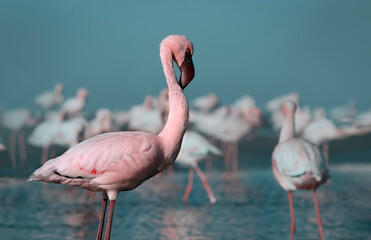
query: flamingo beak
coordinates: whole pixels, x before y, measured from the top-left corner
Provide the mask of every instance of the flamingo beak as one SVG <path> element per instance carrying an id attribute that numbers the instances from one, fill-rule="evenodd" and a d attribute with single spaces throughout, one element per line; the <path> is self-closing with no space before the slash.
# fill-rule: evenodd
<path id="1" fill-rule="evenodd" d="M 186 52 L 185 58 L 181 66 L 180 65 L 180 70 L 181 74 L 180 75 L 179 84 L 183 90 L 190 82 L 191 82 L 194 77 L 195 73 L 194 71 L 194 67 L 192 59 L 192 55 L 188 52 Z"/>

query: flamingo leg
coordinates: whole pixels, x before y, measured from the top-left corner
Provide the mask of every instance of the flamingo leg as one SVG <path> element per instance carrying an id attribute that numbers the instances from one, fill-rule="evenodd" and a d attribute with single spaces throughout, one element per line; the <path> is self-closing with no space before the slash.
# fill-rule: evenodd
<path id="1" fill-rule="evenodd" d="M 50 148 L 50 151 L 49 158 L 52 159 L 55 157 L 55 149 L 52 145 Z"/>
<path id="2" fill-rule="evenodd" d="M 44 163 L 47 161 L 48 155 L 48 147 L 44 147 L 42 152 L 41 165 L 41 166 L 45 164 Z"/>
<path id="3" fill-rule="evenodd" d="M 10 136 L 9 143 L 9 148 L 11 156 L 11 161 L 14 169 L 16 166 L 16 154 L 15 156 L 16 148 L 16 133 L 17 135 L 16 131 L 12 131 Z"/>
<path id="4" fill-rule="evenodd" d="M 233 176 L 236 178 L 238 178 L 238 143 L 233 143 L 232 148 L 232 155 L 233 153 L 232 162 L 232 168 Z"/>
<path id="5" fill-rule="evenodd" d="M 101 210 L 100 219 L 97 235 L 96 240 L 101 240 L 104 226 L 105 215 L 106 211 L 107 201 L 108 198 L 106 193 L 103 193 L 103 197 Z"/>
<path id="6" fill-rule="evenodd" d="M 115 200 L 110 200 L 109 209 L 107 220 L 107 224 L 106 229 L 105 236 L 104 240 L 110 240 L 111 229 L 113 217 L 113 213 L 115 204 Z"/>
<path id="7" fill-rule="evenodd" d="M 20 158 L 21 162 L 24 162 L 26 159 L 27 155 L 26 150 L 25 138 L 25 134 L 22 130 L 19 134 L 18 141 L 19 148 L 20 154 Z"/>
<path id="8" fill-rule="evenodd" d="M 193 185 L 193 169 L 191 168 L 189 168 L 188 182 L 183 198 L 183 203 L 186 203 L 188 200 L 188 198 L 192 189 Z"/>
<path id="9" fill-rule="evenodd" d="M 327 143 L 323 143 L 322 146 L 323 155 L 325 159 L 326 163 L 326 166 L 329 167 L 329 144 Z"/>
<path id="10" fill-rule="evenodd" d="M 313 194 L 314 199 L 317 215 L 317 223 L 321 239 L 322 240 L 324 240 L 324 236 L 322 224 L 322 220 L 321 219 L 319 207 L 317 197 L 316 191 L 314 189 Z"/>
<path id="11" fill-rule="evenodd" d="M 213 194 L 211 189 L 205 176 L 202 171 L 198 166 L 197 164 L 195 168 L 197 174 L 198 174 L 200 178 L 207 193 L 210 200 L 211 204 L 214 204 L 216 201 L 215 196 Z"/>
<path id="12" fill-rule="evenodd" d="M 291 220 L 290 231 L 290 240 L 293 240 L 295 229 L 295 225 L 294 210 L 293 206 L 292 191 L 289 191 L 288 194 L 289 201 L 290 215 Z"/>
<path id="13" fill-rule="evenodd" d="M 323 143 L 322 146 L 322 152 L 326 163 L 327 169 L 329 166 L 329 145 L 326 141 L 326 143 Z M 326 182 L 326 183 L 329 187 L 331 184 L 331 178 L 328 178 Z"/>

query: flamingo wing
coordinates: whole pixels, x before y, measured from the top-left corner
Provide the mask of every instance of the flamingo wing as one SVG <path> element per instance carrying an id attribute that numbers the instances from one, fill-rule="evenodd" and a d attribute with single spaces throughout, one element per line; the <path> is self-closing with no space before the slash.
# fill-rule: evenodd
<path id="1" fill-rule="evenodd" d="M 149 159 L 140 156 L 147 154 L 153 154 L 151 151 L 153 144 L 151 140 L 151 135 L 147 133 L 137 132 L 117 132 L 98 135 L 84 141 L 70 149 L 62 155 L 45 163 L 42 167 L 36 170 L 29 180 L 37 180 L 42 179 L 46 181 L 52 175 L 58 175 L 69 178 L 77 178 L 92 179 L 106 173 L 117 171 L 117 169 L 128 168 L 125 170 L 133 172 L 138 169 L 145 168 L 149 161 L 138 161 L 141 159 Z"/>
<path id="2" fill-rule="evenodd" d="M 317 147 L 313 144 L 303 139 L 297 138 L 293 138 L 278 144 L 273 153 L 273 159 L 275 162 L 277 169 L 280 174 L 292 177 L 298 177 L 307 173 L 310 172 L 315 176 L 321 177 L 323 170 L 326 170 L 326 165 L 325 167 L 324 161 Z"/>

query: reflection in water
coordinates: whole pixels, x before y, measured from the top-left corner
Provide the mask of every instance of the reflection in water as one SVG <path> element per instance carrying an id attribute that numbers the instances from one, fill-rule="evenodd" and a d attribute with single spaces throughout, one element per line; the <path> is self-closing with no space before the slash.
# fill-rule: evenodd
<path id="1" fill-rule="evenodd" d="M 208 177 L 218 201 L 215 205 L 211 205 L 200 181 L 194 181 L 194 190 L 190 196 L 188 205 L 182 204 L 182 197 L 189 172 L 175 169 L 173 174 L 164 174 L 145 183 L 134 191 L 120 193 L 120 197 L 116 203 L 120 208 L 116 213 L 111 239 L 262 239 L 288 239 L 290 221 L 287 195 L 275 181 L 270 168 L 256 169 L 250 168 L 246 171 L 240 169 L 238 183 L 223 178 L 223 170 L 213 170 L 208 173 Z M 96 202 L 88 201 L 87 208 L 82 205 L 84 191 L 59 185 L 35 183 L 26 183 L 25 179 L 7 178 L 0 178 L 0 239 L 82 239 L 94 239 L 98 224 L 101 197 L 98 193 Z M 326 239 L 368 239 L 371 234 L 371 175 L 371 163 L 360 168 L 353 166 L 333 165 L 331 172 L 333 181 L 331 186 L 324 185 L 318 190 L 318 194 Z M 293 195 L 297 225 L 296 239 L 318 239 L 318 232 L 316 222 L 316 214 L 311 193 L 307 191 L 296 191 Z"/>

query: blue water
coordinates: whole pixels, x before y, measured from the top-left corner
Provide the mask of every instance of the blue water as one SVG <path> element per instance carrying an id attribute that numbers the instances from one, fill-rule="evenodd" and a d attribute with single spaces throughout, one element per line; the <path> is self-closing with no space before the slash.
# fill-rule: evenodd
<path id="1" fill-rule="evenodd" d="M 222 159 L 216 160 L 211 170 L 205 173 L 217 200 L 215 205 L 210 204 L 199 178 L 195 175 L 193 188 L 187 205 L 182 203 L 182 198 L 188 178 L 188 170 L 175 166 L 173 171 L 149 180 L 135 190 L 128 192 L 121 192 L 116 203 L 111 239 L 288 239 L 290 222 L 287 193 L 276 183 L 271 171 L 269 154 L 248 155 L 242 147 L 237 183 L 224 169 Z M 25 176 L 20 177 L 4 176 L 0 178 L 0 239 L 95 239 L 102 196 L 98 192 L 94 198 L 89 199 L 85 207 L 82 203 L 84 190 L 58 185 L 35 182 L 27 183 Z M 331 184 L 321 186 L 318 190 L 318 199 L 322 217 L 325 239 L 371 239 L 371 167 L 370 150 L 357 150 L 357 151 L 333 155 L 330 166 L 332 179 Z M 293 193 L 296 224 L 295 239 L 319 239 L 312 191 L 297 191 Z M 38 162 L 38 156 L 33 159 L 27 161 Z M 205 169 L 203 164 L 200 168 Z"/>

